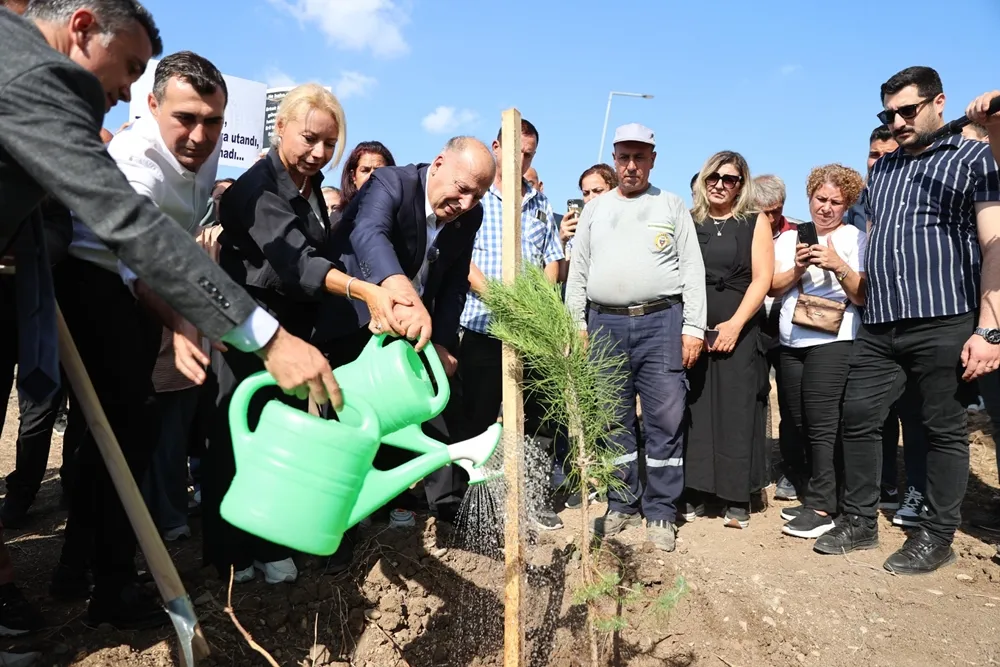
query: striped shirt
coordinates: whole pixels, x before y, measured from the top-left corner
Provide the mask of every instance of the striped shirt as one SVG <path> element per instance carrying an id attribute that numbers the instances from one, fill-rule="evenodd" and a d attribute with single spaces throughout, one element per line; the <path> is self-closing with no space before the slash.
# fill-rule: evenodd
<path id="1" fill-rule="evenodd" d="M 962 314 L 978 309 L 981 263 L 975 208 L 977 202 L 1000 201 L 1000 175 L 987 143 L 972 141 L 957 135 L 937 142 L 918 155 L 910 155 L 900 149 L 879 159 L 871 169 L 866 200 L 866 215 L 871 224 L 865 266 L 867 285 L 863 321 L 867 324 L 889 323 L 912 318 L 929 318 Z"/>
<path id="2" fill-rule="evenodd" d="M 544 195 L 530 186 L 524 180 L 521 213 L 521 234 L 522 262 L 542 268 L 555 261 L 565 259 L 551 205 Z M 501 193 L 493 184 L 482 199 L 483 213 L 483 222 L 475 238 L 472 261 L 488 279 L 500 280 L 502 276 L 502 205 Z M 461 327 L 480 333 L 487 333 L 489 322 L 489 311 L 474 293 L 470 290 L 461 318 Z"/>

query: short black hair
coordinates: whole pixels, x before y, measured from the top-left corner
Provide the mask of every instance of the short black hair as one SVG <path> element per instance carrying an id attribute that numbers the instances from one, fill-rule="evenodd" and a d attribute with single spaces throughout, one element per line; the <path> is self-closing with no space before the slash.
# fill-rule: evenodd
<path id="1" fill-rule="evenodd" d="M 871 132 L 870 137 L 869 144 L 873 143 L 876 141 L 884 142 L 893 139 L 891 131 L 888 126 L 883 124 L 877 127 Z"/>
<path id="2" fill-rule="evenodd" d="M 700 172 L 696 172 L 691 179 L 690 184 L 690 189 L 692 189 L 693 190 L 696 183 L 700 174 Z"/>
<path id="3" fill-rule="evenodd" d="M 190 84 L 199 95 L 210 95 L 221 89 L 225 99 L 228 103 L 228 90 L 223 75 L 209 60 L 190 51 L 181 51 L 165 57 L 158 63 L 154 74 L 153 93 L 158 102 L 162 102 L 165 91 L 170 79 L 176 77 Z"/>
<path id="4" fill-rule="evenodd" d="M 932 99 L 943 92 L 943 86 L 939 75 L 933 68 L 922 66 L 913 66 L 896 73 L 880 87 L 880 99 L 883 103 L 887 96 L 894 95 L 909 86 L 915 85 L 921 98 Z"/>
<path id="5" fill-rule="evenodd" d="M 537 130 L 533 124 L 527 120 L 522 118 L 521 123 L 521 134 L 524 136 L 528 136 L 534 138 L 539 143 L 539 135 Z M 502 143 L 502 126 L 498 133 L 496 141 Z"/>
<path id="6" fill-rule="evenodd" d="M 137 22 L 146 32 L 151 43 L 153 57 L 157 57 L 163 52 L 163 43 L 158 29 L 149 11 L 137 0 L 30 0 L 24 14 L 25 18 L 36 19 L 52 22 L 68 21 L 75 12 L 81 9 L 90 9 L 101 22 L 104 34 L 116 35 L 130 27 L 130 23 Z"/>

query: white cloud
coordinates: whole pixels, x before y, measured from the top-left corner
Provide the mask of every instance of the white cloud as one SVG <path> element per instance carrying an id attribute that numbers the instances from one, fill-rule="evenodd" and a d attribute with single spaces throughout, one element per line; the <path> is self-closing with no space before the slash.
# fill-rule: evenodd
<path id="1" fill-rule="evenodd" d="M 408 14 L 393 0 L 270 0 L 272 4 L 288 12 L 304 24 L 315 24 L 338 47 L 350 50 L 369 51 L 375 56 L 388 58 L 405 54 L 409 49 L 401 29 L 409 20 Z"/>
<path id="2" fill-rule="evenodd" d="M 264 74 L 264 80 L 269 88 L 295 86 L 297 82 L 290 75 L 275 67 L 269 67 Z"/>
<path id="3" fill-rule="evenodd" d="M 474 124 L 478 119 L 478 114 L 472 110 L 464 109 L 459 110 L 454 107 L 440 106 L 423 118 L 422 125 L 425 130 L 433 134 L 442 134 L 455 132 L 463 127 Z"/>
<path id="4" fill-rule="evenodd" d="M 340 77 L 333 86 L 334 93 L 339 99 L 343 100 L 352 97 L 365 96 L 377 83 L 375 78 L 353 71 L 342 71 Z"/>
<path id="5" fill-rule="evenodd" d="M 802 66 L 795 64 L 787 64 L 780 67 L 779 73 L 783 76 L 789 76 L 802 70 Z"/>

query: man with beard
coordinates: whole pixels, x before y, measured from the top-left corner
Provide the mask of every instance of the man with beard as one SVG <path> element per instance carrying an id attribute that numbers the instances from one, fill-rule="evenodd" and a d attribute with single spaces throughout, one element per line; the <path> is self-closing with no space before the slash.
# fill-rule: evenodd
<path id="1" fill-rule="evenodd" d="M 878 546 L 877 512 L 880 495 L 879 455 L 883 424 L 890 409 L 909 384 L 915 385 L 927 436 L 926 497 L 918 528 L 883 565 L 888 571 L 901 574 L 929 573 L 955 560 L 951 542 L 960 523 L 960 508 L 968 480 L 969 450 L 961 385 L 996 370 L 1000 360 L 1000 174 L 987 145 L 957 135 L 928 143 L 929 136 L 943 125 L 945 97 L 938 73 L 929 67 L 912 67 L 899 72 L 882 85 L 880 121 L 888 125 L 900 148 L 876 161 L 870 171 L 866 209 L 870 230 L 866 263 L 867 289 L 863 323 L 856 339 L 843 407 L 843 446 L 845 470 L 844 510 L 833 529 L 818 539 L 814 550 L 826 554 L 840 554 Z"/>

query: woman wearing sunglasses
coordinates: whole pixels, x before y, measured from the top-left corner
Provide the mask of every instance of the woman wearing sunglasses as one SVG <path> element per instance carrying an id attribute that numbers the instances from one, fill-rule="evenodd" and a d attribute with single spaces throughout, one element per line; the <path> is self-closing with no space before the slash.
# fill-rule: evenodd
<path id="1" fill-rule="evenodd" d="M 766 404 L 769 388 L 759 328 L 762 317 L 762 305 L 773 278 L 774 250 L 770 224 L 765 216 L 755 211 L 755 190 L 746 160 L 738 153 L 723 150 L 707 160 L 694 184 L 694 207 L 692 211 L 705 265 L 707 289 L 707 329 L 705 341 L 707 351 L 688 373 L 690 385 L 689 402 L 691 419 L 685 456 L 685 501 L 682 505 L 683 517 L 689 521 L 705 513 L 706 502 L 716 499 L 725 505 L 724 525 L 735 528 L 746 528 L 749 522 L 751 492 L 766 486 L 768 473 L 765 432 Z"/>
<path id="2" fill-rule="evenodd" d="M 845 212 L 856 202 L 865 183 L 858 171 L 836 164 L 814 168 L 807 179 L 807 193 L 816 239 L 807 238 L 808 227 L 801 223 L 798 231 L 784 231 L 775 244 L 776 267 L 770 295 L 782 301 L 779 324 L 781 383 L 778 387 L 779 398 L 797 433 L 794 440 L 805 443 L 811 470 L 801 506 L 783 509 L 781 515 L 787 522 L 781 532 L 797 537 L 816 538 L 833 528 L 838 498 L 835 469 L 835 449 L 841 417 L 850 355 L 860 322 L 857 307 L 864 304 L 864 261 L 866 233 L 842 222 Z M 812 245 L 801 241 L 819 241 Z"/>

